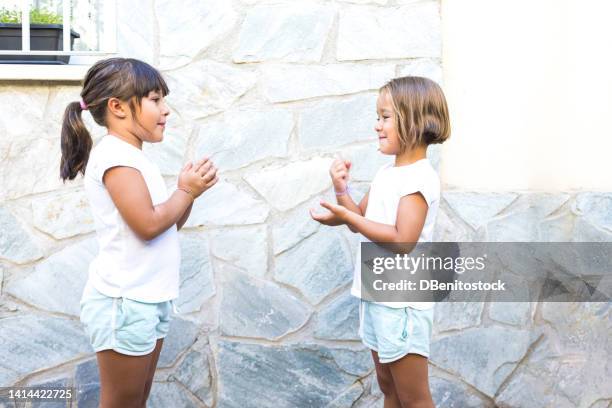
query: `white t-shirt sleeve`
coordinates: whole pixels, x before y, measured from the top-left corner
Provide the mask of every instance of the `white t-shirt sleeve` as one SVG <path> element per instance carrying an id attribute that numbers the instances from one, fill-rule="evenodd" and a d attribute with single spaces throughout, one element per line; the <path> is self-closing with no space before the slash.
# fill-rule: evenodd
<path id="1" fill-rule="evenodd" d="M 423 196 L 428 206 L 431 207 L 432 203 L 436 200 L 438 195 L 436 186 L 432 184 L 433 182 L 427 174 L 423 174 L 422 176 L 412 178 L 411 180 L 405 180 L 401 183 L 398 184 L 399 188 L 399 194 L 400 198 L 412 194 L 419 192 Z"/>
<path id="2" fill-rule="evenodd" d="M 142 173 L 141 167 L 138 161 L 138 157 L 136 157 L 129 151 L 121 149 L 112 149 L 106 148 L 104 149 L 100 149 L 96 157 L 93 174 L 95 180 L 101 182 L 106 171 L 111 168 L 116 167 L 131 167 L 137 169 Z"/>

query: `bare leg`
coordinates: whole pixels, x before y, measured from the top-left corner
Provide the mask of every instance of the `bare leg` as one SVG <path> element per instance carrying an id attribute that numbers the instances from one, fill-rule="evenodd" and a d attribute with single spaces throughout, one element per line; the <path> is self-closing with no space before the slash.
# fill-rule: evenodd
<path id="1" fill-rule="evenodd" d="M 152 354 L 151 360 L 145 386 L 141 407 L 146 408 L 146 402 L 150 393 L 151 388 L 159 357 L 163 344 L 163 338 L 157 340 L 156 346 Z"/>
<path id="2" fill-rule="evenodd" d="M 398 360 L 385 365 L 389 367 L 395 385 L 396 393 L 399 398 L 402 408 L 435 408 L 433 402 L 430 392 L 428 380 L 428 358 L 417 354 L 409 354 Z"/>
<path id="3" fill-rule="evenodd" d="M 396 390 L 391 372 L 387 364 L 380 363 L 377 352 L 372 350 L 372 354 L 375 366 L 378 384 L 384 396 L 384 408 L 401 408 L 400 401 L 396 393 Z"/>
<path id="4" fill-rule="evenodd" d="M 100 408 L 141 408 L 142 399 L 153 353 L 143 356 L 131 356 L 118 353 L 112 350 L 105 350 L 97 353 L 97 358 L 100 375 L 101 386 L 100 403 Z"/>

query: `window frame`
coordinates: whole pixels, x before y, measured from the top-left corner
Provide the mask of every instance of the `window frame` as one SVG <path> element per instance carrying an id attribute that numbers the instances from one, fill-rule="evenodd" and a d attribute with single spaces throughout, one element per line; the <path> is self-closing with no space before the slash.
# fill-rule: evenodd
<path id="1" fill-rule="evenodd" d="M 22 50 L 17 51 L 11 50 L 0 50 L 0 55 L 49 55 L 56 56 L 67 55 L 71 57 L 69 63 L 60 65 L 50 64 L 38 64 L 4 63 L 0 64 L 0 81 L 26 81 L 30 80 L 41 81 L 81 81 L 89 68 L 98 60 L 102 58 L 117 55 L 117 0 L 102 0 L 103 19 L 104 29 L 101 41 L 100 51 L 30 51 L 30 24 L 29 19 L 30 1 L 22 1 Z M 68 23 L 63 25 L 63 50 L 70 49 L 71 11 L 71 0 L 63 0 L 63 21 Z"/>

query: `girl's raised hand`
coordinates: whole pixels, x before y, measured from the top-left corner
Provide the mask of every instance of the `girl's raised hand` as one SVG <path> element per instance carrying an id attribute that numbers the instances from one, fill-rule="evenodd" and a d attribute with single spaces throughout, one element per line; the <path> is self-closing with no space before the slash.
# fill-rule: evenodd
<path id="1" fill-rule="evenodd" d="M 320 205 L 330 211 L 325 213 L 320 214 L 316 213 L 313 209 L 310 209 L 310 214 L 313 219 L 325 225 L 334 226 L 342 224 L 345 222 L 346 215 L 348 210 L 345 207 L 327 202 L 321 199 Z"/>
<path id="2" fill-rule="evenodd" d="M 201 176 L 205 184 L 203 192 L 210 188 L 217 183 L 218 179 L 217 174 L 217 169 L 214 165 L 212 161 L 207 158 L 204 158 L 197 162 L 196 163 L 196 169 L 197 173 Z"/>
<path id="3" fill-rule="evenodd" d="M 335 217 L 332 213 L 328 213 L 330 212 L 320 214 L 313 211 L 315 210 L 311 208 L 309 211 L 312 219 L 322 224 L 332 226 L 334 225 Z"/>
<path id="4" fill-rule="evenodd" d="M 186 164 L 179 175 L 178 182 L 178 188 L 190 192 L 194 198 L 194 199 L 198 197 L 205 191 L 213 186 L 218 181 L 217 170 L 211 161 L 207 158 L 202 158 L 194 164 L 190 162 Z"/>
<path id="5" fill-rule="evenodd" d="M 335 191 L 338 193 L 346 191 L 347 186 L 349 178 L 349 171 L 351 166 L 351 162 L 343 159 L 337 158 L 332 163 L 329 171 Z"/>

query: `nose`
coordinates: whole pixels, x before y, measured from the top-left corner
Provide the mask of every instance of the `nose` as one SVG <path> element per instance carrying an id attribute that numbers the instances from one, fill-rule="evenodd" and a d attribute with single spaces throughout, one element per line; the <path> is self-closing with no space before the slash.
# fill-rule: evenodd
<path id="1" fill-rule="evenodd" d="M 374 129 L 377 133 L 378 132 L 382 130 L 382 127 L 380 123 L 380 120 L 377 120 L 375 124 Z"/>
<path id="2" fill-rule="evenodd" d="M 162 106 L 161 110 L 162 115 L 167 116 L 170 114 L 170 109 L 168 108 L 168 104 L 167 104 L 165 99 L 162 99 Z"/>

